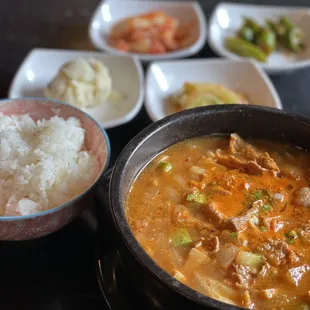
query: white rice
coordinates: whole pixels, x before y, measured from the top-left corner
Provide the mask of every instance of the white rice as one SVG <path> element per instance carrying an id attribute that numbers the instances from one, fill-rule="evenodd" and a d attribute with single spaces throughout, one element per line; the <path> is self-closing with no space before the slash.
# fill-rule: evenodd
<path id="1" fill-rule="evenodd" d="M 95 156 L 85 151 L 84 146 L 85 131 L 77 118 L 72 117 L 65 120 L 59 117 L 54 117 L 48 120 L 41 120 L 35 123 L 28 115 L 7 117 L 0 114 L 0 216 L 29 215 L 56 207 L 70 200 L 84 191 L 95 179 L 98 173 L 99 164 Z"/>

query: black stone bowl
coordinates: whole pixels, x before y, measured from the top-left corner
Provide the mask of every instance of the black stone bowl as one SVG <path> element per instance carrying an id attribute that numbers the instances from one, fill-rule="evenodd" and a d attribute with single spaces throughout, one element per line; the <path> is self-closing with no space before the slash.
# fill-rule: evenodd
<path id="1" fill-rule="evenodd" d="M 120 238 L 118 248 L 123 269 L 130 278 L 132 285 L 136 287 L 137 291 L 144 292 L 153 304 L 154 308 L 159 309 L 242 309 L 216 300 L 197 292 L 179 282 L 158 266 L 146 253 L 137 241 L 128 224 L 124 212 L 124 204 L 129 190 L 136 176 L 153 157 L 166 148 L 182 140 L 194 137 L 223 134 L 238 133 L 243 137 L 270 140 L 292 144 L 309 150 L 310 120 L 300 116 L 288 114 L 280 110 L 250 105 L 223 105 L 193 109 L 174 114 L 150 125 L 138 134 L 126 147 L 117 160 L 112 176 L 110 187 L 111 212 Z"/>

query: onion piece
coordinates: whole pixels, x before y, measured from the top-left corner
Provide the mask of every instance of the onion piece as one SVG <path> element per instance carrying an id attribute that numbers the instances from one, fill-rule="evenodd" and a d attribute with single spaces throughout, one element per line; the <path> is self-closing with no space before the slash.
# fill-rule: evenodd
<path id="1" fill-rule="evenodd" d="M 261 199 L 254 201 L 252 205 L 253 208 L 260 208 L 264 206 L 264 201 Z"/>
<path id="2" fill-rule="evenodd" d="M 184 266 L 186 268 L 190 270 L 194 270 L 206 263 L 210 262 L 210 258 L 207 255 L 207 254 L 202 251 L 195 248 L 192 248 L 189 253 L 188 258 Z"/>
<path id="3" fill-rule="evenodd" d="M 206 154 L 208 157 L 215 158 L 215 156 L 216 156 L 214 152 L 210 151 L 207 151 Z"/>
<path id="4" fill-rule="evenodd" d="M 235 301 L 240 299 L 240 293 L 239 291 L 234 289 L 230 286 L 224 283 L 217 280 L 211 279 L 210 277 L 206 276 L 205 276 L 194 270 L 193 273 L 193 279 L 199 286 L 205 290 L 210 297 L 220 300 L 220 301 L 228 303 L 232 305 L 237 305 Z"/>
<path id="5" fill-rule="evenodd" d="M 206 171 L 206 169 L 198 167 L 199 166 L 193 166 L 190 168 L 190 172 L 200 175 L 203 175 Z"/>
<path id="6" fill-rule="evenodd" d="M 281 193 L 275 193 L 274 195 L 274 199 L 279 200 L 281 203 L 284 199 L 284 195 Z"/>
<path id="7" fill-rule="evenodd" d="M 259 221 L 258 217 L 254 215 L 255 216 L 252 216 L 249 220 L 249 224 L 254 228 L 256 228 L 258 226 L 259 222 Z"/>
<path id="8" fill-rule="evenodd" d="M 167 200 L 172 202 L 173 203 L 180 203 L 182 199 L 182 198 L 177 190 L 173 188 L 169 187 L 168 186 L 165 190 L 165 194 L 167 198 Z"/>
<path id="9" fill-rule="evenodd" d="M 180 272 L 177 270 L 175 270 L 174 275 L 173 275 L 175 279 L 181 282 L 186 280 L 185 276 Z"/>
<path id="10" fill-rule="evenodd" d="M 163 155 L 159 155 L 155 160 L 155 164 L 157 165 L 161 162 L 166 160 L 170 157 L 168 155 L 162 154 Z"/>
<path id="11" fill-rule="evenodd" d="M 264 298 L 268 299 L 272 299 L 272 297 L 273 297 L 275 293 L 275 289 L 271 288 L 272 289 L 266 289 L 261 291 L 262 294 Z"/>
<path id="12" fill-rule="evenodd" d="M 144 193 L 144 197 L 145 201 L 150 201 L 154 199 L 159 192 L 159 189 L 156 187 L 152 187 L 150 188 Z"/>
<path id="13" fill-rule="evenodd" d="M 173 180 L 177 182 L 182 188 L 187 187 L 187 183 L 185 179 L 181 176 L 177 174 L 173 176 Z"/>
<path id="14" fill-rule="evenodd" d="M 216 257 L 219 262 L 225 269 L 229 267 L 232 264 L 236 257 L 239 251 L 239 248 L 232 244 L 228 243 L 221 247 L 220 248 L 218 252 L 216 253 Z"/>

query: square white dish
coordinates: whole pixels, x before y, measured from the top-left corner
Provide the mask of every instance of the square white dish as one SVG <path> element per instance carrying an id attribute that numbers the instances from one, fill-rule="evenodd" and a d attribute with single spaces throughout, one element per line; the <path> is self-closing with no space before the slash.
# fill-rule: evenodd
<path id="1" fill-rule="evenodd" d="M 108 67 L 112 83 L 113 90 L 121 94 L 122 98 L 118 101 L 109 102 L 109 101 L 94 107 L 85 109 L 84 110 L 100 123 L 106 129 L 126 123 L 133 119 L 138 113 L 142 106 L 144 95 L 144 80 L 142 66 L 138 59 L 130 56 L 125 56 L 109 55 L 101 53 L 88 51 L 45 49 L 33 49 L 26 57 L 20 66 L 11 84 L 8 94 L 9 98 L 32 97 L 44 97 L 44 90 L 48 84 L 56 75 L 61 66 L 65 63 L 80 57 L 85 58 L 94 58 L 100 60 Z"/>
<path id="2" fill-rule="evenodd" d="M 275 6 L 228 3 L 223 2 L 217 5 L 212 14 L 209 24 L 208 42 L 210 46 L 218 55 L 231 59 L 240 59 L 241 57 L 229 51 L 225 46 L 225 39 L 228 37 L 235 36 L 238 30 L 242 25 L 244 17 L 249 17 L 255 19 L 259 24 L 263 24 L 266 19 L 277 20 L 280 16 L 285 16 L 291 19 L 293 23 L 302 29 L 305 35 L 306 47 L 304 51 L 296 54 L 283 52 L 284 51 L 275 51 L 269 56 L 266 63 L 257 62 L 262 68 L 271 73 L 276 73 L 295 69 L 305 67 L 310 65 L 310 8 L 296 7 Z"/>
<path id="3" fill-rule="evenodd" d="M 184 82 L 196 82 L 220 84 L 244 95 L 250 104 L 260 105 L 282 109 L 282 105 L 279 97 L 273 85 L 268 77 L 262 69 L 257 66 L 254 62 L 247 60 L 204 59 L 155 62 L 149 66 L 146 77 L 146 97 L 145 106 L 150 118 L 154 121 L 159 120 L 174 112 L 169 107 L 167 101 L 169 96 L 181 90 Z"/>
<path id="4" fill-rule="evenodd" d="M 97 7 L 91 19 L 89 27 L 89 36 L 92 43 L 97 49 L 106 51 L 113 54 L 122 55 L 127 54 L 138 57 L 142 61 L 151 61 L 187 57 L 196 54 L 204 46 L 206 39 L 206 20 L 203 12 L 198 2 L 192 1 L 148 1 L 112 0 L 104 0 Z M 193 20 L 198 20 L 198 26 L 193 30 L 192 34 L 194 43 L 189 47 L 176 51 L 158 55 L 152 54 L 143 54 L 124 52 L 110 46 L 108 42 L 108 37 L 114 24 L 125 18 L 157 10 L 163 11 L 171 16 L 179 19 L 181 23 L 187 23 Z"/>

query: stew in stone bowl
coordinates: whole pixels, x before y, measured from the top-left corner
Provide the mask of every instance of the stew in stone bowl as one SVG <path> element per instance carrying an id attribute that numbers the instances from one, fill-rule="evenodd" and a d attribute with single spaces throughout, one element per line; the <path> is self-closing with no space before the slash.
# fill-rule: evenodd
<path id="1" fill-rule="evenodd" d="M 126 215 L 130 226 L 136 238 L 151 258 L 162 268 L 178 280 L 201 293 L 230 304 L 251 309 L 276 309 L 305 310 L 310 309 L 310 157 L 308 152 L 295 147 L 261 140 L 245 141 L 235 133 L 229 137 L 221 136 L 195 138 L 184 141 L 170 147 L 154 158 L 137 177 L 130 190 L 126 204 Z"/>

